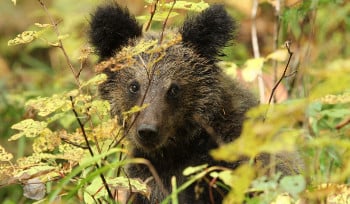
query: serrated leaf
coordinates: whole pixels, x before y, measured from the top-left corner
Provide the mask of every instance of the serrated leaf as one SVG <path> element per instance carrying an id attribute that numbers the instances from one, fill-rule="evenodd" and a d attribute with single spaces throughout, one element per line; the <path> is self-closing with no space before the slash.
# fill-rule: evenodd
<path id="1" fill-rule="evenodd" d="M 19 133 L 14 135 L 9 138 L 9 141 L 17 140 L 19 138 L 23 136 L 30 137 L 35 137 L 39 135 L 47 126 L 47 123 L 45 122 L 35 121 L 32 119 L 26 119 L 12 126 L 11 128 L 17 130 L 22 131 Z"/>
<path id="2" fill-rule="evenodd" d="M 242 70 L 242 76 L 245 81 L 250 82 L 254 81 L 259 74 L 261 74 L 263 65 L 264 63 L 264 58 L 253 58 L 255 59 L 251 59 L 247 60 L 245 64 L 243 69 Z"/>
<path id="3" fill-rule="evenodd" d="M 266 59 L 270 59 L 275 60 L 281 62 L 285 61 L 285 59 L 286 61 L 288 57 L 288 53 L 287 49 L 279 49 L 275 51 L 274 52 L 269 54 L 266 58 Z"/>
<path id="4" fill-rule="evenodd" d="M 95 76 L 86 82 L 81 85 L 80 88 L 81 88 L 92 85 L 98 85 L 102 83 L 107 79 L 107 75 L 103 73 L 101 74 L 99 74 Z"/>
<path id="5" fill-rule="evenodd" d="M 208 167 L 208 164 L 205 164 L 197 166 L 193 166 L 187 167 L 187 168 L 183 170 L 183 175 L 185 176 L 189 176 L 189 175 L 197 173 L 203 170 Z"/>
<path id="6" fill-rule="evenodd" d="M 89 109 L 89 114 L 92 115 L 97 114 L 101 116 L 105 116 L 109 115 L 110 109 L 110 105 L 108 101 L 102 100 L 93 100 Z"/>
<path id="7" fill-rule="evenodd" d="M 28 101 L 25 105 L 28 107 L 29 106 L 33 108 L 38 111 L 38 115 L 41 116 L 46 116 L 56 111 L 61 108 L 66 106 L 70 106 L 71 102 L 64 97 L 60 95 L 54 95 L 50 97 L 44 97 L 42 98 L 40 97 L 36 99 L 32 99 Z"/>
<path id="8" fill-rule="evenodd" d="M 10 153 L 6 152 L 6 151 L 1 145 L 0 148 L 0 161 L 10 161 L 13 157 L 14 156 Z"/>
<path id="9" fill-rule="evenodd" d="M 24 44 L 32 42 L 34 39 L 38 38 L 38 33 L 35 31 L 25 31 L 20 34 L 16 36 L 17 37 L 13 39 L 8 41 L 8 46 L 12 46 L 20 44 Z"/>

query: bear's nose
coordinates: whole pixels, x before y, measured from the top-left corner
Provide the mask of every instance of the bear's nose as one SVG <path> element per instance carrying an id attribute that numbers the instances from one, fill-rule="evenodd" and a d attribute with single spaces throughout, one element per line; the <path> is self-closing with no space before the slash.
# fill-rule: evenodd
<path id="1" fill-rule="evenodd" d="M 158 129 L 155 125 L 143 124 L 141 124 L 137 131 L 139 138 L 143 140 L 153 140 L 157 137 L 158 133 Z"/>

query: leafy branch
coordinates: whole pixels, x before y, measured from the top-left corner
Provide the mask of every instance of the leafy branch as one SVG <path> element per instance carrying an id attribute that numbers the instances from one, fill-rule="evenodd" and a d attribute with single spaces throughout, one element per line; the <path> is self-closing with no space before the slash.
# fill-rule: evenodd
<path id="1" fill-rule="evenodd" d="M 73 75 L 78 86 L 80 86 L 80 82 L 78 77 L 79 75 L 75 73 L 75 70 L 67 53 L 63 45 L 63 42 L 62 42 L 60 33 L 56 23 L 52 16 L 49 12 L 46 6 L 43 2 L 42 0 L 38 0 L 39 3 L 44 10 L 49 19 L 51 24 L 53 27 L 58 39 L 58 46 L 62 51 L 64 55 L 66 61 Z"/>

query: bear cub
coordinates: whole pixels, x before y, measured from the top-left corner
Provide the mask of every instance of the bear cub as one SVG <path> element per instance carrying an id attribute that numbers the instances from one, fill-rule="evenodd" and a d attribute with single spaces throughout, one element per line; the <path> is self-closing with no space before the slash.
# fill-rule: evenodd
<path id="1" fill-rule="evenodd" d="M 155 168 L 161 180 L 161 185 L 153 179 L 147 182 L 151 189 L 151 195 L 149 199 L 136 194 L 132 203 L 159 203 L 167 196 L 167 192 L 171 192 L 171 177 L 175 175 L 178 187 L 187 180 L 181 173 L 186 167 L 204 164 L 213 165 L 219 165 L 235 168 L 240 162 L 230 164 L 213 160 L 209 154 L 210 150 L 218 147 L 220 143 L 230 142 L 240 135 L 245 114 L 247 110 L 257 104 L 255 97 L 236 82 L 225 76 L 221 69 L 217 66 L 218 56 L 222 55 L 221 50 L 233 37 L 236 26 L 235 22 L 228 14 L 222 5 L 213 5 L 203 11 L 196 16 L 188 17 L 183 24 L 177 31 L 171 30 L 165 31 L 163 42 L 159 42 L 159 34 L 148 32 L 143 32 L 142 28 L 128 10 L 115 4 L 98 7 L 92 16 L 90 24 L 90 40 L 100 58 L 101 71 L 107 74 L 107 80 L 99 86 L 100 97 L 109 101 L 111 106 L 111 115 L 118 117 L 120 124 L 124 126 L 126 137 L 130 144 L 133 157 L 140 157 L 149 160 Z M 221 202 L 226 192 L 213 190 L 212 199 L 209 195 L 209 184 L 202 180 L 178 194 L 179 203 L 210 203 L 213 198 L 216 204 Z M 132 178 L 139 178 L 145 181 L 152 177 L 147 166 L 132 163 L 127 169 L 127 175 Z M 126 118 L 123 114 L 135 106 L 142 106 L 141 111 L 131 114 Z M 199 186 L 202 193 L 197 191 Z"/>

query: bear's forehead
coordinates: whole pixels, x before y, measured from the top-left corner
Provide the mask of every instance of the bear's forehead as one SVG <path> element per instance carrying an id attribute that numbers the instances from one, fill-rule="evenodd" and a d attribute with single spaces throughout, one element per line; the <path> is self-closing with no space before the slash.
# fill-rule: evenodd
<path id="1" fill-rule="evenodd" d="M 151 35 L 146 35 L 140 38 L 130 41 L 128 45 L 124 47 L 112 57 L 99 63 L 96 67 L 96 72 L 102 72 L 107 69 L 111 71 L 119 71 L 123 69 L 133 69 L 128 71 L 140 74 L 149 73 L 155 73 L 155 77 L 165 75 L 170 75 L 175 73 L 177 69 L 186 67 L 195 60 L 199 61 L 200 57 L 189 47 L 183 44 L 180 34 L 174 34 L 165 36 L 161 44 L 155 34 Z"/>

